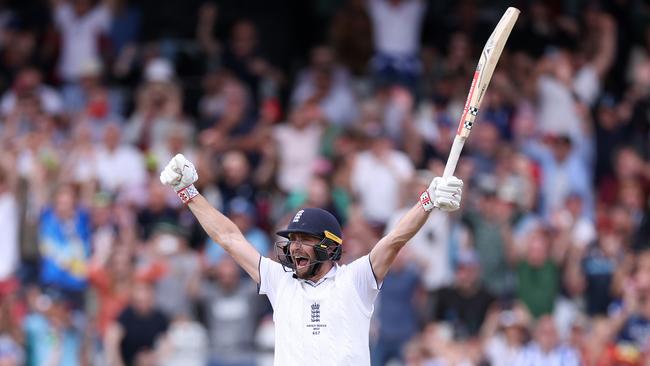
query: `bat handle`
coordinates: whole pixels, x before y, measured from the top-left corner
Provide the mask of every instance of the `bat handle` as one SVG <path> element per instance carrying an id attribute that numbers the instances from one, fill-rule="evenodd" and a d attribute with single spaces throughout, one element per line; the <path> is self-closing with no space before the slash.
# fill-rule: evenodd
<path id="1" fill-rule="evenodd" d="M 443 173 L 443 178 L 447 178 L 453 175 L 463 147 L 466 139 L 466 137 L 461 136 L 457 134 L 452 145 L 448 159 Z M 434 204 L 434 207 L 438 208 L 438 205 Z"/>
<path id="2" fill-rule="evenodd" d="M 448 159 L 443 174 L 443 178 L 447 178 L 453 175 L 455 171 L 457 164 L 466 139 L 467 138 L 459 135 L 456 135 L 452 145 Z"/>

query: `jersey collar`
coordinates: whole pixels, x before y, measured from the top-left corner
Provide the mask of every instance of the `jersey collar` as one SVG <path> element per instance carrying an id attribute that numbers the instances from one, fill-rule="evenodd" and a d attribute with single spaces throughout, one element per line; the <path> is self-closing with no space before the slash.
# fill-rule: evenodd
<path id="1" fill-rule="evenodd" d="M 330 278 L 334 277 L 339 267 L 339 263 L 334 263 L 334 265 L 326 275 L 324 276 L 316 282 L 314 282 L 310 280 L 302 279 L 298 279 L 301 281 L 305 283 L 314 287 L 318 286 L 319 285 L 329 278 Z"/>

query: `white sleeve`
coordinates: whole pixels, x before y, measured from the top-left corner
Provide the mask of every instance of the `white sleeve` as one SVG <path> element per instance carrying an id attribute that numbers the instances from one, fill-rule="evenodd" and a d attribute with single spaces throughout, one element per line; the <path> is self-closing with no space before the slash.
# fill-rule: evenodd
<path id="1" fill-rule="evenodd" d="M 353 283 L 362 303 L 368 312 L 370 312 L 381 287 L 381 283 L 378 283 L 371 266 L 369 255 L 365 255 L 350 263 L 347 267 Z"/>
<path id="2" fill-rule="evenodd" d="M 581 101 L 589 106 L 593 106 L 599 96 L 601 87 L 599 78 L 594 67 L 590 65 L 587 65 L 579 70 L 575 76 L 573 83 L 574 90 L 576 94 Z"/>
<path id="3" fill-rule="evenodd" d="M 64 4 L 57 5 L 54 11 L 54 21 L 57 27 L 62 28 L 66 27 L 68 25 L 72 22 L 73 14 L 73 9 L 71 5 L 67 3 L 62 3 Z"/>
<path id="4" fill-rule="evenodd" d="M 281 264 L 273 261 L 267 257 L 261 256 L 259 264 L 259 271 L 260 281 L 258 294 L 267 295 L 272 306 L 275 308 L 275 303 L 277 296 L 278 288 L 281 280 L 290 273 L 286 272 Z"/>
<path id="5" fill-rule="evenodd" d="M 93 28 L 100 32 L 106 32 L 109 30 L 111 21 L 111 13 L 109 8 L 105 5 L 100 5 L 92 10 L 91 16 Z"/>

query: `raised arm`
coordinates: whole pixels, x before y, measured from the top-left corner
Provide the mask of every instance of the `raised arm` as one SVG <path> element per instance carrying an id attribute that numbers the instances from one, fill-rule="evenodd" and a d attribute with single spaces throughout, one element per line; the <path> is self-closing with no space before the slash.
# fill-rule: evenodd
<path id="1" fill-rule="evenodd" d="M 261 255 L 245 238 L 237 226 L 229 219 L 209 204 L 209 203 L 203 196 L 199 194 L 188 203 L 188 206 L 208 235 L 217 243 L 222 246 L 227 253 L 231 255 L 236 262 L 247 272 L 256 283 L 260 282 L 258 267 Z"/>
<path id="2" fill-rule="evenodd" d="M 258 266 L 261 256 L 259 252 L 247 241 L 237 226 L 229 219 L 213 207 L 209 203 L 196 189 L 193 183 L 199 178 L 194 165 L 181 154 L 177 154 L 163 170 L 160 177 L 162 183 L 170 186 L 175 189 L 179 196 L 188 206 L 208 235 L 226 251 L 251 277 L 255 282 L 260 283 Z"/>
<path id="3" fill-rule="evenodd" d="M 420 201 L 411 208 L 399 221 L 395 228 L 391 231 L 377 243 L 370 253 L 370 260 L 374 274 L 378 282 L 383 281 L 398 253 L 404 246 L 420 229 L 424 224 L 428 218 L 430 213 L 434 206 L 446 211 L 453 211 L 459 208 L 461 199 L 463 182 L 454 176 L 446 179 L 438 177 L 433 180 L 430 186 L 420 197 Z"/>

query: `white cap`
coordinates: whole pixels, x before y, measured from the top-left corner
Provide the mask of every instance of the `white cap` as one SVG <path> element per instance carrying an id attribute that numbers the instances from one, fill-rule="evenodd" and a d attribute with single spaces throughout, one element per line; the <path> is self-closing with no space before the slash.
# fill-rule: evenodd
<path id="1" fill-rule="evenodd" d="M 150 61 L 147 65 L 145 71 L 145 77 L 147 81 L 167 82 L 172 80 L 174 76 L 174 70 L 172 64 L 168 60 L 161 58 L 157 58 Z"/>

